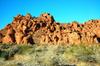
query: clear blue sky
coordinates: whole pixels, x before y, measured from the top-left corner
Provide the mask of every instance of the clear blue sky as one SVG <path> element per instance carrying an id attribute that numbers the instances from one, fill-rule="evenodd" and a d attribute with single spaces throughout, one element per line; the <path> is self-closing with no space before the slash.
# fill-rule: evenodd
<path id="1" fill-rule="evenodd" d="M 11 23 L 13 19 L 13 17 L 17 15 L 18 14 L 26 15 L 24 14 L 29 13 L 31 13 L 33 17 L 34 16 L 38 16 L 42 13 L 44 12 L 48 12 L 52 14 L 55 18 L 55 20 L 61 22 L 65 22 L 78 21 L 82 23 L 82 22 L 92 19 L 100 19 L 100 0 L 0 0 L 0 29 L 2 28 L 9 23 Z"/>

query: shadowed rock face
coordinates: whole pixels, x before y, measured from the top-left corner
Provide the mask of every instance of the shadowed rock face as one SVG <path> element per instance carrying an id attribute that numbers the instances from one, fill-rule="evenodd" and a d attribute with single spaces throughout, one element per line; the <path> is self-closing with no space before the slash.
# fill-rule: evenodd
<path id="1" fill-rule="evenodd" d="M 36 43 L 43 44 L 79 44 L 83 43 L 87 44 L 100 43 L 100 20 L 91 20 L 83 24 L 80 24 L 76 22 L 75 21 L 69 24 L 62 24 L 55 22 L 54 18 L 49 13 L 46 13 L 42 14 L 38 17 L 33 17 L 29 14 L 28 14 L 25 16 L 19 15 L 15 17 L 11 24 L 8 24 L 4 29 L 0 30 L 0 43 L 9 43 L 26 44 L 32 44 Z"/>

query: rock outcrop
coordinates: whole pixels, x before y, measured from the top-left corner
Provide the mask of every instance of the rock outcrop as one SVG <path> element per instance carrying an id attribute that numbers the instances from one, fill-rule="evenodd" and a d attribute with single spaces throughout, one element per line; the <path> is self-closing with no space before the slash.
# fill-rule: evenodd
<path id="1" fill-rule="evenodd" d="M 25 15 L 27 16 L 18 15 L 15 17 L 11 24 L 8 24 L 4 29 L 0 30 L 0 43 L 8 43 L 25 44 L 35 44 L 33 43 L 42 44 L 80 44 L 82 43 L 87 44 L 100 43 L 100 20 L 91 20 L 87 22 L 86 22 L 83 24 L 79 24 L 79 23 L 75 21 L 69 24 L 70 23 L 66 24 L 62 24 L 58 23 L 54 20 L 53 15 L 52 17 L 49 13 L 46 13 L 42 14 L 38 17 L 33 17 L 29 14 Z"/>

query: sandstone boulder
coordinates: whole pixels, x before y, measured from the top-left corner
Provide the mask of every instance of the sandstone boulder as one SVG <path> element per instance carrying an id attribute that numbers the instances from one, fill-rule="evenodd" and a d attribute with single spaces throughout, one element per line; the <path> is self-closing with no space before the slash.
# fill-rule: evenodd
<path id="1" fill-rule="evenodd" d="M 95 39 L 94 37 L 94 43 L 100 43 L 100 38 L 96 37 Z"/>
<path id="2" fill-rule="evenodd" d="M 14 43 L 14 38 L 9 35 L 6 35 L 2 40 L 3 43 Z"/>
<path id="3" fill-rule="evenodd" d="M 23 44 L 34 44 L 34 42 L 31 35 L 29 35 L 24 37 L 23 36 L 22 43 Z"/>
<path id="4" fill-rule="evenodd" d="M 49 24 L 53 23 L 54 21 L 53 15 L 52 17 L 49 13 L 45 13 L 40 16 L 40 17 L 43 22 L 47 22 Z"/>
<path id="5" fill-rule="evenodd" d="M 25 19 L 29 20 L 30 18 L 31 20 L 31 14 L 28 13 L 25 17 Z"/>
<path id="6" fill-rule="evenodd" d="M 73 32 L 68 34 L 69 35 L 68 38 L 70 44 L 80 44 L 81 40 L 80 42 L 80 36 L 77 32 Z"/>
<path id="7" fill-rule="evenodd" d="M 100 27 L 96 27 L 98 28 L 94 28 L 94 33 L 98 36 L 96 37 L 100 37 Z"/>
<path id="8" fill-rule="evenodd" d="M 24 35 L 22 32 L 16 32 L 15 35 L 15 39 L 17 44 L 22 44 L 22 42 Z"/>
<path id="9" fill-rule="evenodd" d="M 91 20 L 83 24 L 80 24 L 75 21 L 71 23 L 65 24 L 58 23 L 54 20 L 53 16 L 48 13 L 43 13 L 45 14 L 42 14 L 38 17 L 33 17 L 29 14 L 25 15 L 27 16 L 18 15 L 15 17 L 12 23 L 7 25 L 4 29 L 0 30 L 0 44 L 1 42 L 4 43 L 10 43 L 25 44 L 29 44 L 27 43 L 32 44 L 36 43 L 39 44 L 78 44 L 82 43 L 89 44 L 96 43 L 100 43 L 100 20 Z"/>

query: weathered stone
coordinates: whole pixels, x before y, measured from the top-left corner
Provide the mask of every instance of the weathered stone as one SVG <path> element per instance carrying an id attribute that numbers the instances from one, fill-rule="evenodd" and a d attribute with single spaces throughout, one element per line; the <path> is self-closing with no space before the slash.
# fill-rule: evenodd
<path id="1" fill-rule="evenodd" d="M 2 40 L 3 43 L 13 43 L 14 42 L 14 38 L 9 35 L 6 35 Z"/>
<path id="2" fill-rule="evenodd" d="M 41 44 L 78 44 L 82 43 L 89 44 L 96 43 L 100 43 L 100 20 L 91 20 L 83 24 L 79 24 L 76 22 L 75 21 L 70 24 L 71 23 L 66 24 L 62 24 L 55 22 L 54 18 L 48 13 L 43 13 L 45 14 L 41 14 L 40 17 L 33 17 L 29 14 L 28 14 L 25 16 L 19 15 L 15 17 L 12 23 L 7 25 L 4 29 L 0 30 L 0 44 L 1 42 L 4 43 L 9 43 L 26 44 L 32 44 L 36 43 Z"/>
<path id="3" fill-rule="evenodd" d="M 13 28 L 9 28 L 7 31 L 7 34 L 10 35 L 14 35 L 15 31 L 14 32 Z"/>
<path id="4" fill-rule="evenodd" d="M 28 20 L 31 19 L 31 15 L 29 13 L 24 17 Z"/>
<path id="5" fill-rule="evenodd" d="M 96 29 L 95 27 L 94 32 L 97 36 L 98 37 L 100 37 L 100 27 L 97 28 Z"/>
<path id="6" fill-rule="evenodd" d="M 24 24 L 23 25 L 27 26 L 28 22 L 28 21 L 24 19 L 19 22 Z"/>
<path id="7" fill-rule="evenodd" d="M 69 35 L 68 38 L 70 44 L 80 44 L 81 40 L 80 42 L 80 35 L 78 33 L 74 32 L 67 34 Z"/>
<path id="8" fill-rule="evenodd" d="M 22 44 L 34 44 L 34 42 L 31 35 L 30 35 L 23 37 Z"/>
<path id="9" fill-rule="evenodd" d="M 96 43 L 100 43 L 100 38 L 96 37 L 95 39 L 94 37 L 94 42 Z"/>
<path id="10" fill-rule="evenodd" d="M 40 16 L 40 17 L 43 22 L 48 22 L 46 23 L 51 24 L 53 21 L 54 23 L 54 20 L 53 15 L 52 17 L 49 13 L 45 13 Z"/>
<path id="11" fill-rule="evenodd" d="M 15 35 L 15 39 L 17 44 L 22 44 L 22 42 L 24 35 L 22 32 L 16 32 Z"/>
<path id="12" fill-rule="evenodd" d="M 0 43 L 2 43 L 2 40 L 3 36 L 0 32 Z"/>

